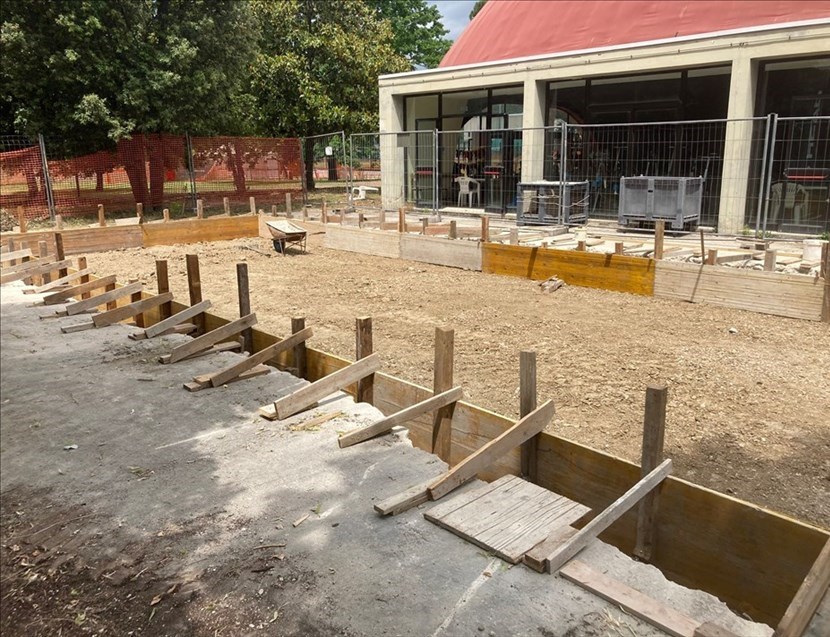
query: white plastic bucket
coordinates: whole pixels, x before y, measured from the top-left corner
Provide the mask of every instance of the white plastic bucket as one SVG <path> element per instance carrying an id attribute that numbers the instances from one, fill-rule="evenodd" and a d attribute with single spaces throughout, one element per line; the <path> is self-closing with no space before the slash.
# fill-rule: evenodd
<path id="1" fill-rule="evenodd" d="M 820 261 L 822 253 L 822 246 L 828 242 L 826 240 L 812 239 L 805 239 L 803 242 L 803 250 L 802 261 Z"/>

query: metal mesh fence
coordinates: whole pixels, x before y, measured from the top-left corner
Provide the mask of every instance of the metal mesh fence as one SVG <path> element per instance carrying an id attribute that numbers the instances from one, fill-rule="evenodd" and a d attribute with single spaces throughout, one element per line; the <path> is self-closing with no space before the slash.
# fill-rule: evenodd
<path id="1" fill-rule="evenodd" d="M 47 178 L 44 172 L 44 164 L 39 142 L 24 136 L 1 136 L 0 141 L 0 208 L 14 215 L 19 207 L 23 208 L 27 217 L 34 219 L 49 217 L 49 204 Z"/>

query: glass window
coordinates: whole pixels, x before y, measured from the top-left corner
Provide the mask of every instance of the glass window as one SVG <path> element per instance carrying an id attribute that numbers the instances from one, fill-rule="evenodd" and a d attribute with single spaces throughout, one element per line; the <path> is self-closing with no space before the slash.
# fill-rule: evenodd
<path id="1" fill-rule="evenodd" d="M 406 115 L 405 130 L 416 130 L 424 126 L 418 127 L 418 120 L 436 120 L 438 116 L 438 94 L 407 96 L 405 103 L 405 111 Z"/>
<path id="2" fill-rule="evenodd" d="M 442 114 L 445 116 L 451 115 L 470 116 L 482 114 L 486 114 L 487 102 L 487 89 L 480 90 L 446 93 L 442 94 Z"/>
<path id="3" fill-rule="evenodd" d="M 830 57 L 805 60 L 785 60 L 768 62 L 763 65 L 759 78 L 763 87 L 760 97 L 757 112 L 759 116 L 774 112 L 783 117 L 813 117 L 830 115 Z"/>

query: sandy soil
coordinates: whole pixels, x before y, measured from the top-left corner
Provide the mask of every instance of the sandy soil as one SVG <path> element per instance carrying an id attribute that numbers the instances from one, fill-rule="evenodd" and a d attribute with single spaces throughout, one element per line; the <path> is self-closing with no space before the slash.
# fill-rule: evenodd
<path id="1" fill-rule="evenodd" d="M 518 409 L 518 360 L 520 349 L 536 350 L 538 358 L 539 399 L 553 398 L 557 404 L 556 434 L 635 461 L 639 458 L 645 387 L 656 382 L 670 387 L 665 451 L 675 460 L 675 473 L 692 481 L 825 527 L 830 527 L 830 330 L 827 325 L 738 311 L 572 287 L 545 295 L 530 281 L 324 249 L 322 234 L 309 238 L 309 255 L 276 256 L 267 240 L 252 239 L 196 245 L 137 249 L 89 255 L 89 265 L 99 274 L 117 274 L 121 281 L 136 277 L 154 289 L 154 259 L 168 259 L 172 289 L 178 299 L 187 300 L 184 254 L 199 254 L 204 298 L 212 300 L 216 312 L 229 318 L 237 314 L 235 262 L 248 262 L 253 306 L 261 327 L 275 334 L 287 334 L 291 316 L 304 316 L 315 331 L 312 346 L 349 358 L 354 355 L 354 317 L 373 316 L 375 347 L 383 359 L 385 371 L 428 386 L 432 383 L 432 347 L 435 325 L 455 328 L 456 377 L 469 401 L 514 417 Z"/>

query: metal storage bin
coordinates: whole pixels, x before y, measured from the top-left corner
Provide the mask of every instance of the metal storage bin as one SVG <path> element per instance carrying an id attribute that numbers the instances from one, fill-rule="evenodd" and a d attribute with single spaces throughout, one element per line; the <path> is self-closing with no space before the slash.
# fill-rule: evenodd
<path id="1" fill-rule="evenodd" d="M 625 226 L 632 222 L 653 221 L 659 219 L 670 221 L 672 230 L 682 230 L 687 223 L 699 223 L 702 201 L 703 177 L 666 177 L 641 176 L 620 178 L 619 207 L 619 224 Z"/>
<path id="2" fill-rule="evenodd" d="M 517 225 L 553 225 L 557 224 L 572 225 L 586 223 L 588 216 L 590 190 L 588 181 L 570 182 L 548 181 L 525 182 L 517 184 L 517 198 L 516 217 Z"/>

